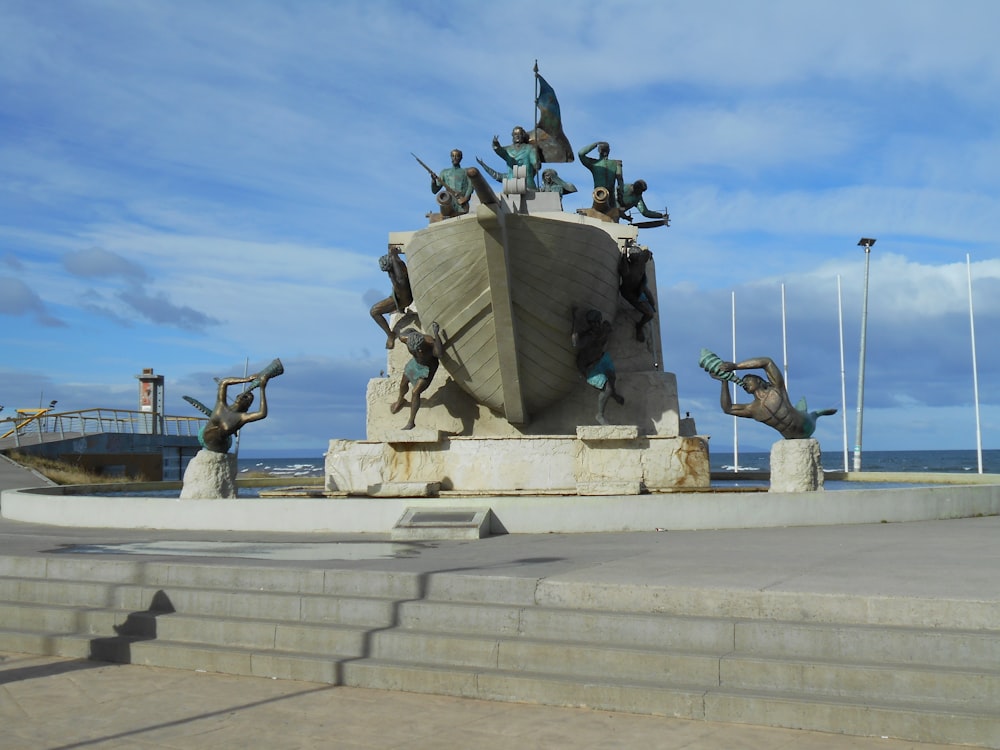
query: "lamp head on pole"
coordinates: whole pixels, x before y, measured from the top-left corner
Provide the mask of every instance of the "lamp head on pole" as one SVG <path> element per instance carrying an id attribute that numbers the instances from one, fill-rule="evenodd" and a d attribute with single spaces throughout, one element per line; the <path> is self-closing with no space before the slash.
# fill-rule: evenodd
<path id="1" fill-rule="evenodd" d="M 858 243 L 858 246 L 864 247 L 866 253 L 869 253 L 872 246 L 876 243 L 876 239 L 872 238 L 861 238 Z"/>

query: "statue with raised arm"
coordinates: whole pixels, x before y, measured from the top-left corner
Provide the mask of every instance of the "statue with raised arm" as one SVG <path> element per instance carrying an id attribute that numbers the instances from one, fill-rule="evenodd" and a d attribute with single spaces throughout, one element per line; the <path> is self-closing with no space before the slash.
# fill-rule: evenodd
<path id="1" fill-rule="evenodd" d="M 481 158 L 477 157 L 476 160 L 486 173 L 497 182 L 502 184 L 505 176 L 504 173 L 494 169 L 484 162 Z"/>
<path id="2" fill-rule="evenodd" d="M 757 357 L 737 363 L 724 361 L 707 349 L 703 349 L 698 364 L 714 378 L 721 381 L 720 403 L 724 413 L 739 417 L 752 418 L 775 429 L 786 439 L 802 439 L 811 437 L 815 430 L 818 417 L 835 414 L 837 409 L 809 411 L 804 398 L 794 407 L 790 401 L 782 374 L 774 362 L 769 357 Z M 728 381 L 735 382 L 754 398 L 749 404 L 732 404 Z M 735 375 L 736 371 L 762 368 L 767 376 L 767 381 L 755 374 Z"/>
<path id="3" fill-rule="evenodd" d="M 617 204 L 617 196 L 621 193 L 624 186 L 621 160 L 609 159 L 610 147 L 607 142 L 599 141 L 591 144 L 579 150 L 578 155 L 583 165 L 592 173 L 594 189 L 603 188 L 608 191 L 610 209 L 614 209 Z M 599 149 L 597 158 L 588 155 L 595 148 Z"/>
<path id="4" fill-rule="evenodd" d="M 395 414 L 402 410 L 407 392 L 411 386 L 409 418 L 403 430 L 414 429 L 416 416 L 421 404 L 421 396 L 430 384 L 438 368 L 440 358 L 443 353 L 443 346 L 440 337 L 440 327 L 435 321 L 431 326 L 432 335 L 428 335 L 412 329 L 405 332 L 405 341 L 412 358 L 407 364 L 401 377 L 397 400 L 390 407 L 390 412 Z"/>
<path id="5" fill-rule="evenodd" d="M 541 161 L 539 151 L 535 145 L 529 142 L 527 131 L 522 126 L 515 126 L 512 131 L 512 143 L 506 146 L 501 146 L 498 136 L 494 136 L 492 143 L 493 150 L 508 166 L 507 177 L 511 179 L 514 175 L 513 167 L 518 166 L 523 166 L 527 169 L 525 177 L 529 187 L 534 188 Z"/>
<path id="6" fill-rule="evenodd" d="M 387 337 L 385 348 L 392 349 L 395 343 L 396 335 L 390 327 L 388 321 L 385 316 L 394 312 L 403 313 L 413 301 L 413 297 L 406 266 L 400 257 L 401 250 L 399 246 L 389 245 L 387 254 L 380 257 L 379 262 L 381 270 L 387 272 L 391 281 L 392 291 L 390 296 L 374 304 L 370 309 L 370 315 L 379 327 L 385 332 Z"/>
<path id="7" fill-rule="evenodd" d="M 638 342 L 645 342 L 645 337 L 643 330 L 644 325 L 654 318 L 656 308 L 654 296 L 649 288 L 646 267 L 653 254 L 647 248 L 641 247 L 629 240 L 626 252 L 621 255 L 619 262 L 620 290 L 622 297 L 640 313 L 641 317 L 635 326 L 635 337 Z"/>
<path id="8" fill-rule="evenodd" d="M 624 398 L 617 393 L 615 367 L 606 349 L 613 328 L 610 322 L 604 320 L 599 310 L 591 309 L 582 314 L 574 305 L 572 309 L 573 326 L 571 339 L 573 345 L 577 350 L 576 362 L 578 370 L 585 378 L 588 384 L 598 390 L 596 421 L 603 426 L 608 424 L 604 413 L 608 399 L 612 398 L 620 405 L 624 404 Z"/>
<path id="9" fill-rule="evenodd" d="M 266 385 L 270 379 L 282 374 L 284 370 L 280 359 L 274 359 L 264 370 L 248 377 L 234 377 L 218 379 L 217 401 L 213 409 L 209 410 L 203 404 L 188 396 L 183 398 L 209 416 L 208 421 L 199 432 L 199 442 L 206 450 L 216 453 L 228 453 L 232 443 L 232 438 L 245 424 L 264 419 L 268 412 L 266 393 Z M 249 384 L 248 388 L 240 392 L 230 404 L 228 398 L 228 390 L 232 385 Z M 254 412 L 249 411 L 254 401 L 253 389 L 260 387 L 260 407 Z"/>

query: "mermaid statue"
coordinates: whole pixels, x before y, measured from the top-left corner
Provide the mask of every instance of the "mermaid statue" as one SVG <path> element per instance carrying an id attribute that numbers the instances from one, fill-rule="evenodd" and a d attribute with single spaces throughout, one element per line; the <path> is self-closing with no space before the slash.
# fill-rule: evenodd
<path id="1" fill-rule="evenodd" d="M 794 407 L 789 398 L 781 372 L 769 357 L 757 357 L 737 363 L 725 361 L 709 350 L 702 349 L 698 364 L 716 379 L 722 381 L 720 403 L 724 413 L 740 417 L 752 418 L 775 429 L 786 439 L 802 439 L 811 437 L 815 430 L 818 416 L 836 414 L 836 409 L 809 411 L 804 397 Z M 733 404 L 727 382 L 736 383 L 755 399 L 749 404 Z M 767 381 L 755 374 L 737 376 L 736 370 L 763 369 L 768 377 Z"/>

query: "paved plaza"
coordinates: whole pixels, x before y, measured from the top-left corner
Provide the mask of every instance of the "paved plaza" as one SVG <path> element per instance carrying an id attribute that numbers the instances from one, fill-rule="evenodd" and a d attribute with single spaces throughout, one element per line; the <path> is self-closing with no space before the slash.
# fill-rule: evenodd
<path id="1" fill-rule="evenodd" d="M 404 748 L 411 750 L 471 749 L 482 750 L 634 749 L 737 750 L 928 750 L 945 746 L 875 738 L 861 738 L 823 733 L 674 719 L 549 706 L 504 703 L 258 678 L 189 672 L 134 665 L 116 665 L 15 654 L 0 654 L 0 746 L 7 750 L 245 750 L 250 747 L 271 750 L 362 750 Z"/>
<path id="2" fill-rule="evenodd" d="M 888 739 L 634 715 L 591 710 L 477 700 L 46 657 L 3 652 L 0 658 L 0 746 L 5 750 L 92 748 L 166 749 L 285 748 L 477 748 L 547 748 L 683 748 L 688 750 L 930 748 L 943 746 Z M 734 593 L 750 591 L 820 592 L 833 598 L 855 594 L 980 602 L 982 617 L 995 617 L 1000 601 L 1000 517 L 946 521 L 807 528 L 564 535 L 511 535 L 473 542 L 430 543 L 410 548 L 407 554 L 343 555 L 344 548 L 359 544 L 386 545 L 386 540 L 327 534 L 315 535 L 66 528 L 0 520 L 0 551 L 14 555 L 107 554 L 163 559 L 165 555 L 184 556 L 186 562 L 309 567 L 344 567 L 423 572 L 447 571 L 525 579 L 560 578 L 575 586 L 584 581 L 605 589 L 657 583 L 709 588 Z M 0 457 L 0 488 L 39 485 L 38 478 Z M 317 545 L 330 553 L 317 556 Z"/>

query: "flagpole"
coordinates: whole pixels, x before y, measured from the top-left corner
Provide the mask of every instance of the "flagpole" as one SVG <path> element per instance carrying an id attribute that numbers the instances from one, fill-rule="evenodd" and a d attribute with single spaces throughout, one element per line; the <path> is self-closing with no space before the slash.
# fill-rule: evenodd
<path id="1" fill-rule="evenodd" d="M 538 115 L 538 107 L 537 105 L 539 93 L 538 75 L 539 71 L 538 64 L 536 59 L 533 70 L 534 74 L 534 99 L 533 104 L 534 132 L 537 140 L 538 126 L 539 122 Z"/>
<path id="2" fill-rule="evenodd" d="M 534 99 L 532 108 L 533 112 L 534 127 L 533 131 L 535 139 L 535 144 L 540 160 L 543 158 L 543 152 L 538 146 L 538 137 L 539 117 L 538 98 L 540 90 L 537 59 L 536 58 L 533 70 L 534 74 Z M 534 177 L 534 184 L 530 186 L 533 189 L 537 189 L 539 176 L 537 173 Z"/>
<path id="3" fill-rule="evenodd" d="M 241 433 L 237 432 L 235 438 L 234 457 L 238 459 L 239 450 L 240 444 L 240 434 Z M 244 377 L 245 379 L 248 375 L 249 357 L 245 358 Z M 246 383 L 244 383 L 243 390 L 246 391 L 247 389 Z"/>
<path id="4" fill-rule="evenodd" d="M 732 351 L 733 363 L 737 362 L 736 349 L 736 313 L 735 290 L 731 294 L 732 339 Z M 739 453 L 738 446 L 738 419 L 734 414 L 733 419 L 733 450 L 734 472 L 739 472 L 739 466 L 738 457 Z M 732 393 L 732 399 L 735 403 L 737 393 L 735 383 L 731 383 Z"/>
<path id="5" fill-rule="evenodd" d="M 785 283 L 781 283 L 781 307 L 782 329 L 783 358 L 784 370 L 784 377 L 786 390 L 788 390 L 788 365 L 787 342 L 786 317 Z"/>
<path id="6" fill-rule="evenodd" d="M 842 407 L 841 405 L 843 441 L 843 469 L 845 473 L 849 471 L 848 454 L 848 433 L 847 418 L 845 366 L 843 320 L 842 303 L 841 276 L 838 273 L 837 278 L 839 334 L 840 344 L 840 367 Z"/>
<path id="7" fill-rule="evenodd" d="M 979 396 L 976 353 L 976 342 L 975 335 L 970 254 L 967 253 L 967 272 L 971 338 L 974 397 L 976 424 L 976 434 L 978 473 L 983 475 L 983 464 Z"/>

